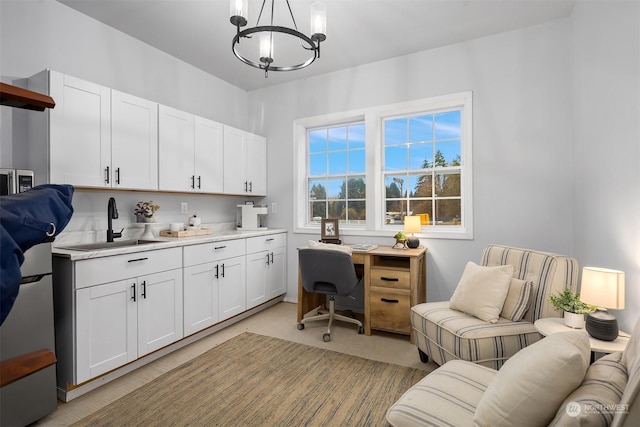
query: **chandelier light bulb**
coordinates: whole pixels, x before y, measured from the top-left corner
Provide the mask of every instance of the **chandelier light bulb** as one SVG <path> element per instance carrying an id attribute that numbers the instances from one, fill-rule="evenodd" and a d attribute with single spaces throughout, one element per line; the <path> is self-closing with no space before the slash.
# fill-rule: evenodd
<path id="1" fill-rule="evenodd" d="M 234 25 L 238 27 L 244 26 L 247 24 L 248 10 L 248 0 L 230 0 L 230 22 Z"/>
<path id="2" fill-rule="evenodd" d="M 267 64 L 273 62 L 273 34 L 269 32 L 267 32 L 260 34 L 260 62 Z"/>
<path id="3" fill-rule="evenodd" d="M 324 3 L 316 2 L 311 5 L 311 38 L 315 41 L 324 41 L 326 38 L 326 6 Z"/>

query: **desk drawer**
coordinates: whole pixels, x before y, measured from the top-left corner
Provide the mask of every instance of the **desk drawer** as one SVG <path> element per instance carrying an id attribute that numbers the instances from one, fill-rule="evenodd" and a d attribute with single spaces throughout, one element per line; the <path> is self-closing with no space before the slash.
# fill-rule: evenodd
<path id="1" fill-rule="evenodd" d="M 400 333 L 410 334 L 410 290 L 387 288 L 383 288 L 372 286 L 370 292 L 370 320 L 372 329 L 383 330 Z"/>
<path id="2" fill-rule="evenodd" d="M 375 268 L 371 268 L 370 272 L 371 276 L 371 281 L 370 279 L 371 286 L 376 286 L 388 288 L 396 288 L 410 290 L 410 271 L 391 269 Z"/>

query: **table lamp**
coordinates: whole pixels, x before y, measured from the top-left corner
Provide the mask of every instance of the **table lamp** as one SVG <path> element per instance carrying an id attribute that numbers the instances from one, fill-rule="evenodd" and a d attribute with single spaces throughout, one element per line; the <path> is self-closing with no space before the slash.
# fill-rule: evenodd
<path id="1" fill-rule="evenodd" d="M 409 248 L 417 248 L 420 242 L 418 238 L 413 235 L 413 233 L 421 231 L 421 220 L 420 216 L 405 216 L 404 221 L 404 231 L 407 236 L 407 240 L 406 243 Z M 411 236 L 407 235 L 411 233 Z"/>
<path id="2" fill-rule="evenodd" d="M 614 341 L 618 336 L 618 323 L 616 318 L 605 309 L 624 309 L 624 295 L 625 277 L 624 272 L 602 268 L 590 267 L 584 267 L 582 273 L 580 296 L 580 300 L 585 303 L 599 307 L 596 311 L 587 315 L 586 324 L 586 331 L 594 338 L 605 341 Z"/>

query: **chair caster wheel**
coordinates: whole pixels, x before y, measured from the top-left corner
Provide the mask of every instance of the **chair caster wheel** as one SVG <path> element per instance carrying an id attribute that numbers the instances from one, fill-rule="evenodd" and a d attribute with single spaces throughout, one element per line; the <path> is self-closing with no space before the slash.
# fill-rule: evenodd
<path id="1" fill-rule="evenodd" d="M 358 334 L 364 334 L 364 328 L 363 326 L 359 326 L 358 329 Z"/>
<path id="2" fill-rule="evenodd" d="M 329 333 L 325 333 L 324 335 L 323 333 L 323 341 L 325 342 L 329 342 L 331 339 L 331 337 Z"/>
<path id="3" fill-rule="evenodd" d="M 297 325 L 297 329 L 299 330 L 303 330 L 305 325 L 301 323 L 298 323 Z"/>

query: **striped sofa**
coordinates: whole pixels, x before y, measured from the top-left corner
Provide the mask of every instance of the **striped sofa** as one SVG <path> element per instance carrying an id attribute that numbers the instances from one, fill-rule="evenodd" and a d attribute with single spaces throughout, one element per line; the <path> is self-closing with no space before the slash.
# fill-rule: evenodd
<path id="1" fill-rule="evenodd" d="M 434 370 L 403 394 L 387 411 L 386 418 L 392 427 L 454 426 L 458 427 L 509 426 L 551 426 L 555 427 L 586 426 L 637 427 L 640 423 L 640 319 L 624 352 L 611 353 L 590 364 L 590 343 L 585 329 L 553 334 L 524 349 L 507 361 L 499 371 L 466 361 L 453 360 Z"/>
<path id="2" fill-rule="evenodd" d="M 577 260 L 570 257 L 525 249 L 494 245 L 488 245 L 483 250 L 480 265 L 487 266 L 512 265 L 515 269 L 513 277 L 531 282 L 531 305 L 521 321 L 513 321 L 500 317 L 496 323 L 489 323 L 467 314 L 449 308 L 449 301 L 422 303 L 411 308 L 412 335 L 419 351 L 421 360 L 426 363 L 430 357 L 439 366 L 450 360 L 458 359 L 476 363 L 494 369 L 500 369 L 504 362 L 521 349 L 541 339 L 541 335 L 536 330 L 533 323 L 540 318 L 562 316 L 549 302 L 549 296 L 569 286 L 575 291 L 577 286 L 578 268 Z"/>

